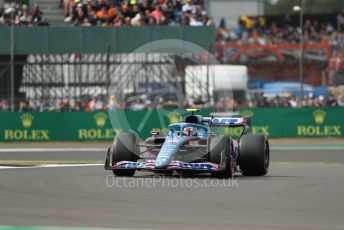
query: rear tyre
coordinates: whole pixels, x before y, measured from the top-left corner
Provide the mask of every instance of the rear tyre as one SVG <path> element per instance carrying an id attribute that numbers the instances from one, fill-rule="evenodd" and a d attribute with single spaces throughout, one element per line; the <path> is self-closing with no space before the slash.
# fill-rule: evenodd
<path id="1" fill-rule="evenodd" d="M 263 176 L 267 174 L 269 168 L 269 164 L 270 156 L 268 139 L 263 135 L 259 135 L 245 134 L 240 138 L 239 145 L 239 162 L 240 168 L 244 176 Z"/>
<path id="2" fill-rule="evenodd" d="M 114 140 L 112 147 L 112 159 L 113 163 L 119 162 L 122 161 L 131 161 L 136 162 L 138 158 L 138 148 L 137 141 L 138 143 L 137 137 L 135 134 L 131 133 L 119 133 Z M 119 176 L 132 176 L 134 175 L 136 170 L 134 169 L 116 169 L 112 170 L 114 175 Z"/>
<path id="3" fill-rule="evenodd" d="M 231 141 L 229 137 L 227 136 L 221 135 L 217 135 L 210 138 L 209 143 L 209 158 L 210 162 L 218 164 L 221 164 L 221 153 L 224 152 L 224 155 L 227 157 L 226 162 L 226 166 L 224 170 L 222 171 L 216 172 L 212 172 L 211 175 L 216 178 L 230 178 L 233 176 L 234 172 L 234 161 L 232 155 Z"/>

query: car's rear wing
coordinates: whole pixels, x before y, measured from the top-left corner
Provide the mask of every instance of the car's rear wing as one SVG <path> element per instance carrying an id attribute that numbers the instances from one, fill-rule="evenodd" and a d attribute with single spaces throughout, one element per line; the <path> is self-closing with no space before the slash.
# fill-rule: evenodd
<path id="1" fill-rule="evenodd" d="M 248 132 L 249 127 L 251 124 L 251 118 L 249 117 L 237 117 L 217 116 L 214 116 L 210 117 L 203 117 L 203 120 L 201 121 L 208 123 L 210 127 L 223 127 L 227 128 L 236 127 L 243 127 L 243 129 L 240 135 L 240 137 Z"/>
<path id="2" fill-rule="evenodd" d="M 209 124 L 209 126 L 228 127 L 245 126 L 250 126 L 251 120 L 251 118 L 247 117 L 223 117 L 215 116 L 217 117 L 211 116 L 213 117 L 203 117 L 203 122 L 208 122 Z"/>

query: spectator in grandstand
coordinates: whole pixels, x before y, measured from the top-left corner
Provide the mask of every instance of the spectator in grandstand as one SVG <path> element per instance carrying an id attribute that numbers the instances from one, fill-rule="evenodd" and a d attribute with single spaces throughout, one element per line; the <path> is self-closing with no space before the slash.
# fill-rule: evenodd
<path id="1" fill-rule="evenodd" d="M 109 17 L 108 18 L 108 13 L 107 6 L 103 4 L 103 6 L 102 4 L 100 10 L 98 10 L 95 17 L 98 22 L 98 25 L 105 26 L 107 25 Z"/>
<path id="2" fill-rule="evenodd" d="M 321 95 L 316 99 L 315 104 L 315 106 L 318 107 L 326 107 L 326 103 L 327 104 L 324 96 L 322 95 Z"/>
<path id="3" fill-rule="evenodd" d="M 24 4 L 22 7 L 23 10 L 21 15 L 20 16 L 20 23 L 23 25 L 29 25 L 29 23 L 33 22 L 31 21 L 32 17 L 29 11 L 29 7 L 28 9 L 27 5 Z"/>
<path id="4" fill-rule="evenodd" d="M 141 98 L 137 98 L 137 100 L 132 103 L 131 104 L 130 108 L 133 110 L 141 110 L 145 108 L 145 106 L 144 102 Z"/>
<path id="5" fill-rule="evenodd" d="M 110 2 L 109 4 L 108 15 L 109 21 L 112 22 L 118 14 L 118 10 L 117 9 L 114 5 L 113 2 Z"/>
<path id="6" fill-rule="evenodd" d="M 341 14 L 338 14 L 336 19 L 337 21 L 337 31 L 342 32 L 340 33 L 344 32 L 344 15 L 343 13 L 339 13 Z"/>
<path id="7" fill-rule="evenodd" d="M 103 101 L 98 97 L 100 96 L 96 97 L 98 96 L 93 96 L 92 99 L 89 104 L 90 110 L 91 111 L 95 111 L 102 110 L 104 109 L 104 105 Z"/>
<path id="8" fill-rule="evenodd" d="M 154 20 L 155 20 L 157 24 L 163 24 L 160 22 L 164 21 L 164 16 L 161 10 L 161 7 L 158 3 L 157 5 L 156 3 L 155 8 L 152 12 L 152 16 Z"/>
<path id="9" fill-rule="evenodd" d="M 332 94 L 331 94 L 327 100 L 326 105 L 326 106 L 330 107 L 334 107 L 338 106 L 337 100 L 335 96 Z"/>
<path id="10" fill-rule="evenodd" d="M 270 102 L 269 104 L 268 100 L 266 96 L 262 96 L 264 97 L 260 97 L 262 98 L 258 100 L 257 108 L 258 107 L 270 107 Z"/>
<path id="11" fill-rule="evenodd" d="M 343 107 L 344 107 L 344 92 L 342 93 L 338 96 L 337 101 L 338 106 Z"/>
<path id="12" fill-rule="evenodd" d="M 72 10 L 74 3 L 73 5 L 74 1 L 72 0 L 62 0 L 62 6 L 64 10 L 65 14 L 65 21 L 68 22 L 71 20 L 71 14 Z"/>
<path id="13" fill-rule="evenodd" d="M 157 100 L 156 108 L 162 108 L 164 103 L 164 98 L 161 96 L 160 96 L 156 99 L 154 100 Z M 184 108 L 186 108 L 185 106 Z M 189 108 L 188 106 L 187 108 Z"/>
<path id="14" fill-rule="evenodd" d="M 289 97 L 288 95 L 288 103 L 289 107 L 294 108 L 296 108 L 300 106 L 300 103 L 298 98 L 294 95 L 290 95 Z"/>
<path id="15" fill-rule="evenodd" d="M 304 95 L 303 99 L 300 101 L 300 106 L 303 107 L 308 107 L 308 95 Z"/>
<path id="16" fill-rule="evenodd" d="M 76 8 L 76 12 L 75 13 L 73 23 L 74 21 L 74 25 L 82 25 L 84 22 L 84 18 L 85 20 L 86 16 L 85 14 L 81 3 L 79 3 Z"/>
<path id="17" fill-rule="evenodd" d="M 0 12 L 0 21 L 1 25 L 5 25 L 7 26 L 12 24 L 12 19 L 14 19 L 17 14 L 17 10 L 16 5 L 15 3 L 10 4 L 12 5 L 7 5 L 3 7 L 1 7 Z"/>
<path id="18" fill-rule="evenodd" d="M 90 97 L 86 95 L 85 95 L 81 97 L 81 106 L 84 111 L 89 112 L 91 111 L 90 106 Z"/>
<path id="19" fill-rule="evenodd" d="M 10 106 L 8 102 L 6 101 L 8 100 L 2 99 L 0 102 L 0 111 L 4 111 L 2 112 L 7 111 L 11 110 L 10 109 Z"/>
<path id="20" fill-rule="evenodd" d="M 109 110 L 116 110 L 121 108 L 121 107 L 117 101 L 116 95 L 112 94 L 114 95 L 110 95 L 108 99 L 108 103 L 107 108 Z"/>
<path id="21" fill-rule="evenodd" d="M 280 97 L 278 95 L 272 99 L 270 103 L 270 106 L 276 108 L 282 107 L 283 105 Z M 256 104 L 255 103 L 254 107 L 258 106 Z M 254 105 L 250 106 L 253 107 L 253 106 Z"/>
<path id="22" fill-rule="evenodd" d="M 207 12 L 203 10 L 202 12 L 202 16 L 203 24 L 207 26 L 215 25 L 214 24 L 213 20 L 209 17 L 209 16 Z"/>
<path id="23" fill-rule="evenodd" d="M 37 25 L 44 26 L 49 25 L 46 18 L 44 17 L 43 13 L 40 9 L 38 5 L 36 5 L 35 4 L 34 9 L 32 13 L 32 23 L 33 25 Z"/>
<path id="24" fill-rule="evenodd" d="M 182 8 L 182 12 L 189 15 L 197 13 L 196 12 L 196 7 L 192 2 L 192 0 L 186 0 L 186 4 L 184 4 Z"/>
<path id="25" fill-rule="evenodd" d="M 335 57 L 339 55 L 341 50 L 344 46 L 344 38 L 343 33 L 341 33 L 337 31 L 335 31 L 330 35 L 330 39 L 329 42 L 330 42 L 334 58 Z"/>
<path id="26" fill-rule="evenodd" d="M 92 26 L 92 25 L 87 17 L 86 16 L 83 20 L 82 24 L 81 25 L 81 26 L 86 27 L 88 27 Z"/>
<path id="27" fill-rule="evenodd" d="M 40 113 L 41 112 L 49 111 L 51 106 L 49 101 L 49 97 L 45 97 L 47 96 L 43 97 L 42 97 L 39 105 L 37 109 Z"/>
<path id="28" fill-rule="evenodd" d="M 170 2 L 165 1 L 161 6 L 161 9 L 165 19 L 165 24 L 168 25 L 174 25 L 175 23 L 175 15 L 173 7 L 173 4 Z"/>
<path id="29" fill-rule="evenodd" d="M 22 100 L 24 101 L 20 101 L 19 106 L 19 110 L 17 111 L 22 112 L 32 111 L 32 107 L 31 109 L 30 104 L 28 100 Z"/>
<path id="30" fill-rule="evenodd" d="M 69 98 L 64 98 L 60 104 L 59 103 L 58 110 L 61 111 L 71 111 L 71 107 Z"/>
<path id="31" fill-rule="evenodd" d="M 74 109 L 73 107 L 73 111 L 84 111 L 84 109 L 81 102 L 79 101 L 78 100 L 75 104 Z"/>
<path id="32" fill-rule="evenodd" d="M 189 25 L 192 26 L 203 26 L 203 23 L 202 18 L 198 18 L 195 14 L 193 16 L 192 14 L 189 18 Z"/>

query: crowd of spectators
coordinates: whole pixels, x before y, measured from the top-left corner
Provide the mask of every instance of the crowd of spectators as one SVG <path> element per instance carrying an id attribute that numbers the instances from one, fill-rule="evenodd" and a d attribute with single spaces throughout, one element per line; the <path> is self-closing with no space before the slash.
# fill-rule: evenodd
<path id="1" fill-rule="evenodd" d="M 284 108 L 319 107 L 344 107 L 344 92 L 336 96 L 332 94 L 327 97 L 325 97 L 322 95 L 316 97 L 311 93 L 304 96 L 302 101 L 299 97 L 291 94 L 282 97 L 278 96 L 268 97 L 264 95 L 254 95 L 248 100 L 244 99 L 240 99 L 236 100 L 231 98 L 221 98 L 214 106 L 215 111 L 227 111 L 231 109 L 237 110 L 241 108 Z"/>
<path id="2" fill-rule="evenodd" d="M 220 98 L 218 102 L 211 106 L 207 103 L 202 101 L 200 97 L 190 98 L 182 102 L 171 101 L 165 100 L 162 96 L 157 100 L 153 99 L 158 103 L 153 103 L 145 94 L 129 102 L 123 103 L 118 102 L 115 95 L 110 95 L 105 101 L 102 96 L 94 96 L 91 98 L 85 97 L 80 100 L 72 100 L 68 98 L 62 99 L 59 103 L 55 104 L 51 103 L 48 97 L 43 97 L 37 105 L 31 106 L 29 100 L 23 100 L 19 102 L 19 106 L 16 110 L 20 112 L 31 111 L 43 112 L 52 111 L 83 111 L 87 112 L 107 110 L 129 109 L 134 110 L 138 110 L 156 108 L 176 108 L 180 107 L 187 108 L 191 107 L 196 108 L 202 108 L 213 107 L 215 111 L 224 111 L 237 110 L 241 108 L 254 108 L 258 107 L 265 108 L 289 108 L 312 107 L 344 107 L 344 91 L 335 97 L 332 93 L 328 98 L 321 95 L 316 97 L 311 93 L 304 96 L 303 100 L 291 94 L 283 97 L 278 96 L 272 97 L 267 97 L 263 95 L 255 95 L 246 101 L 246 99 Z M 11 107 L 8 101 L 3 98 L 0 102 L 0 111 L 10 111 Z"/>
<path id="3" fill-rule="evenodd" d="M 311 92 L 303 97 L 303 100 L 296 96 L 291 94 L 285 97 L 281 97 L 277 96 L 269 98 L 263 96 L 258 99 L 254 99 L 250 102 L 249 107 L 271 107 L 275 108 L 282 107 L 294 108 L 307 107 L 339 107 L 337 106 L 344 107 L 344 94 L 339 94 L 341 95 L 336 96 L 332 94 L 327 97 L 322 96 L 324 95 L 314 96 Z"/>
<path id="4" fill-rule="evenodd" d="M 286 15 L 282 21 L 278 21 L 267 22 L 266 17 L 254 17 L 242 16 L 239 18 L 237 26 L 233 28 L 227 28 L 225 20 L 223 18 L 219 24 L 218 33 L 218 40 L 237 42 L 244 45 L 251 44 L 259 44 L 263 45 L 268 44 L 294 44 L 299 43 L 300 35 L 301 31 L 299 25 L 296 26 L 291 23 L 291 19 L 289 15 Z M 306 19 L 304 21 L 304 36 L 305 42 L 314 43 L 319 43 L 325 38 L 332 38 L 336 40 L 338 39 L 338 35 L 344 32 L 344 14 L 340 13 L 336 18 L 337 22 L 335 26 L 331 22 L 321 23 L 316 20 Z"/>
<path id="5" fill-rule="evenodd" d="M 168 25 L 172 26 L 177 25 L 187 25 L 194 26 L 211 25 L 212 21 L 205 10 L 203 0 L 85 0 L 64 0 L 63 5 L 65 12 L 65 22 L 80 26 L 130 26 L 153 25 Z"/>
<path id="6" fill-rule="evenodd" d="M 42 26 L 49 25 L 49 24 L 43 13 L 40 9 L 38 5 L 35 5 L 32 11 L 30 10 L 28 6 L 24 4 L 22 5 L 17 4 L 13 2 L 13 3 L 0 6 L 0 25 L 5 26 L 13 25 L 18 26 Z"/>
<path id="7" fill-rule="evenodd" d="M 85 111 L 87 112 L 103 110 L 114 110 L 124 108 L 127 106 L 122 104 L 121 106 L 118 102 L 115 95 L 110 95 L 106 101 L 103 96 L 83 97 L 80 99 L 71 99 L 67 97 L 60 100 L 52 100 L 48 97 L 42 97 L 39 102 L 32 105 L 29 100 L 21 100 L 18 104 L 16 111 L 22 112 L 29 111 L 45 112 L 50 111 Z M 11 106 L 8 100 L 2 99 L 0 102 L 0 111 L 11 111 Z M 128 108 L 136 109 L 146 108 L 146 106 L 141 107 L 135 106 L 136 101 L 126 105 L 129 106 Z M 56 101 L 60 101 L 56 103 Z"/>
<path id="8" fill-rule="evenodd" d="M 299 25 L 293 25 L 290 16 L 286 15 L 283 20 L 275 21 L 269 21 L 264 17 L 254 17 L 242 16 L 239 18 L 237 26 L 233 28 L 227 28 L 225 19 L 222 19 L 219 24 L 217 32 L 217 41 L 226 41 L 243 45 L 276 45 L 299 44 L 300 38 L 301 30 Z M 333 57 L 343 54 L 344 44 L 344 13 L 339 13 L 335 19 L 336 23 L 326 22 L 321 22 L 317 20 L 304 19 L 304 43 L 320 43 L 326 41 L 330 44 L 332 51 Z"/>

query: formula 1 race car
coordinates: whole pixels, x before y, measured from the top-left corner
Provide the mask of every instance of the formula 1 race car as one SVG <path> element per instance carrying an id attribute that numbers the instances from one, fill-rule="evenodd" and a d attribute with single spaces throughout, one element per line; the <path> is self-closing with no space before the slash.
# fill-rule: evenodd
<path id="1" fill-rule="evenodd" d="M 138 136 L 135 132 L 123 133 L 118 134 L 115 138 L 112 145 L 108 150 L 105 162 L 105 169 L 113 171 L 114 175 L 119 176 L 133 176 L 136 170 L 144 170 L 164 174 L 175 174 L 190 175 L 198 173 L 211 173 L 212 176 L 218 178 L 231 178 L 236 171 L 240 171 L 243 175 L 258 176 L 262 176 L 267 174 L 269 165 L 269 143 L 267 138 L 263 135 L 256 135 L 248 134 L 248 130 L 250 123 L 250 118 L 240 117 L 204 117 L 200 115 L 195 115 L 196 109 L 186 109 L 192 114 L 182 118 L 180 123 L 172 124 L 168 126 L 168 132 L 166 136 L 160 136 L 158 132 L 151 131 L 152 136 L 140 145 Z M 236 140 L 231 137 L 211 131 L 211 127 L 242 127 L 242 131 L 240 137 Z"/>

